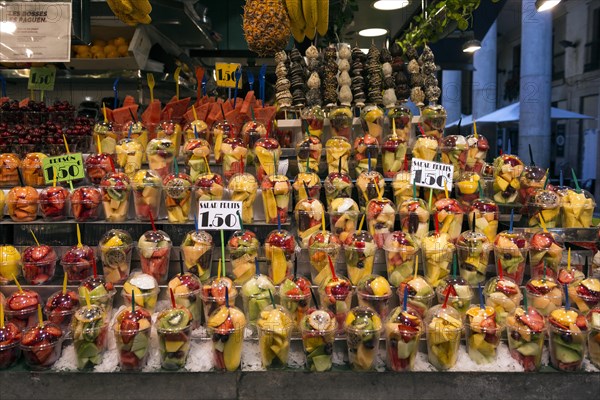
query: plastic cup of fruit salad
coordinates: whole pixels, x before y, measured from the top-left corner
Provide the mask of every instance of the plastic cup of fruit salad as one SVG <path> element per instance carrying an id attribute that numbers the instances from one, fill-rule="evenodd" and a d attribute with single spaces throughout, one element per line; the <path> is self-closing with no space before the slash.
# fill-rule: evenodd
<path id="1" fill-rule="evenodd" d="M 467 318 L 465 334 L 468 354 L 471 359 L 478 364 L 488 364 L 496 361 L 497 350 L 504 327 L 496 323 L 495 318 L 495 310 L 491 307 L 486 307 L 482 308 L 478 305 L 472 305 L 467 312 Z"/>
<path id="2" fill-rule="evenodd" d="M 410 307 L 405 310 L 401 307 L 396 307 L 391 312 L 384 325 L 387 355 L 386 362 L 388 368 L 394 372 L 412 371 L 414 367 L 414 362 L 418 351 L 420 339 L 423 332 L 423 327 L 420 315 Z"/>
<path id="3" fill-rule="evenodd" d="M 549 336 L 550 362 L 553 367 L 561 371 L 576 371 L 581 368 L 586 352 L 588 331 L 587 326 L 587 321 L 584 316 L 574 309 L 567 310 L 564 308 L 560 308 L 553 311 L 548 318 L 549 324 Z"/>
<path id="4" fill-rule="evenodd" d="M 42 326 L 38 325 L 31 327 L 22 333 L 20 347 L 26 363 L 31 370 L 37 371 L 46 370 L 52 367 L 62 354 L 62 345 L 64 337 L 62 330 L 57 325 L 50 323 L 46 323 Z"/>
<path id="5" fill-rule="evenodd" d="M 510 353 L 513 359 L 517 360 L 523 367 L 526 372 L 531 372 L 538 371 L 541 367 L 541 360 L 547 327 L 545 318 L 532 307 L 528 307 L 527 314 L 523 308 L 519 307 L 506 320 L 508 343 Z"/>
<path id="6" fill-rule="evenodd" d="M 596 367 L 600 368 L 600 308 L 594 308 L 588 313 L 587 317 L 588 325 L 590 329 L 588 337 L 588 352 L 590 360 Z"/>
<path id="7" fill-rule="evenodd" d="M 437 370 L 446 370 L 451 368 L 456 364 L 458 357 L 458 353 L 463 326 L 462 319 L 457 310 L 450 306 L 445 308 L 441 305 L 437 305 L 428 310 L 423 323 L 426 327 L 427 348 L 429 361 Z"/>
<path id="8" fill-rule="evenodd" d="M 170 308 L 159 313 L 155 325 L 157 331 L 159 344 L 159 351 L 162 368 L 168 370 L 176 370 L 184 367 L 189 353 L 192 329 L 191 316 L 188 310 L 183 308 Z"/>
<path id="9" fill-rule="evenodd" d="M 547 316 L 556 309 L 561 307 L 563 300 L 563 291 L 555 279 L 547 277 L 549 278 L 533 278 L 528 281 L 525 286 L 525 294 L 529 305 L 533 307 L 543 316 Z"/>
<path id="10" fill-rule="evenodd" d="M 332 364 L 333 345 L 337 328 L 337 324 L 335 316 L 331 311 L 321 310 L 314 310 L 303 317 L 300 323 L 300 327 L 304 352 L 306 359 L 306 366 L 308 370 L 319 372 L 331 370 Z"/>

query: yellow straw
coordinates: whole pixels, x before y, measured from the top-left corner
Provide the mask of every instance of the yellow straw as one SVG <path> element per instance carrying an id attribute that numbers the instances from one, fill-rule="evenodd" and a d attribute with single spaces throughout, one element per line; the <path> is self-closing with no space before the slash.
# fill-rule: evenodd
<path id="1" fill-rule="evenodd" d="M 362 229 L 364 222 L 365 218 L 365 214 L 363 214 L 358 228 L 358 231 L 362 231 Z"/>
<path id="2" fill-rule="evenodd" d="M 40 246 L 39 242 L 37 238 L 32 229 L 30 229 L 30 232 L 32 236 L 33 237 L 35 242 L 36 242 L 37 246 Z"/>
<path id="3" fill-rule="evenodd" d="M 83 245 L 82 244 L 81 238 L 81 234 L 80 229 L 78 224 L 76 224 L 76 228 L 78 244 L 77 245 L 80 249 Z"/>
<path id="4" fill-rule="evenodd" d="M 64 275 L 62 291 L 63 295 L 66 294 L 67 290 L 68 275 L 65 273 Z"/>
<path id="5" fill-rule="evenodd" d="M 396 136 L 396 131 L 395 118 L 392 117 L 392 135 L 395 136 Z"/>
<path id="6" fill-rule="evenodd" d="M 375 185 L 375 187 L 378 197 L 379 200 L 382 200 L 382 194 L 378 186 L 378 182 L 376 180 Z"/>
<path id="7" fill-rule="evenodd" d="M 197 113 L 195 109 L 194 105 L 192 105 L 192 111 L 194 119 L 194 121 L 198 120 Z"/>
<path id="8" fill-rule="evenodd" d="M 0 302 L 0 328 L 4 329 L 3 328 L 5 327 L 4 322 L 4 311 L 3 302 Z"/>
<path id="9" fill-rule="evenodd" d="M 90 307 L 91 305 L 91 301 L 89 291 L 85 286 L 84 289 L 83 287 L 86 303 L 87 307 Z"/>
<path id="10" fill-rule="evenodd" d="M 474 136 L 477 140 L 478 139 L 478 135 L 477 130 L 476 122 L 474 119 L 473 121 Z"/>
<path id="11" fill-rule="evenodd" d="M 418 267 L 419 257 L 417 253 L 415 256 L 415 262 L 414 275 L 414 279 L 416 279 L 418 275 Z"/>
<path id="12" fill-rule="evenodd" d="M 221 276 L 221 264 L 222 260 L 223 259 L 219 258 L 219 262 L 218 267 L 219 265 L 218 269 L 217 280 L 220 280 Z"/>
<path id="13" fill-rule="evenodd" d="M 67 140 L 65 134 L 63 134 L 63 137 L 65 148 L 68 155 L 70 152 Z"/>
<path id="14" fill-rule="evenodd" d="M 445 195 L 447 199 L 449 198 L 449 194 L 448 192 L 446 180 L 444 180 L 444 187 Z"/>
<path id="15" fill-rule="evenodd" d="M 23 293 L 23 290 L 16 277 L 14 273 L 12 276 L 15 283 L 18 288 L 19 292 Z"/>
<path id="16" fill-rule="evenodd" d="M 568 251 L 567 268 L 567 269 L 570 273 L 571 269 L 571 248 L 569 248 Z"/>
<path id="17" fill-rule="evenodd" d="M 325 235 L 326 229 L 325 221 L 325 217 L 324 212 L 322 212 L 321 219 L 322 225 L 322 229 L 323 235 Z"/>
<path id="18" fill-rule="evenodd" d="M 365 199 L 365 203 L 366 201 L 367 205 L 370 200 L 367 195 L 366 191 L 362 191 L 362 193 Z"/>
<path id="19" fill-rule="evenodd" d="M 99 135 L 96 135 L 97 145 L 98 154 L 101 154 L 102 153 L 101 142 Z"/>
<path id="20" fill-rule="evenodd" d="M 43 318 L 43 316 L 41 306 L 42 305 L 38 304 L 38 308 L 37 310 L 39 326 L 42 328 L 44 327 Z"/>
<path id="21" fill-rule="evenodd" d="M 56 167 L 53 166 L 53 187 L 56 187 L 57 179 L 57 172 Z"/>
<path id="22" fill-rule="evenodd" d="M 209 174 L 212 174 L 210 169 L 208 161 L 206 157 L 203 157 L 205 161 L 207 170 Z"/>
<path id="23" fill-rule="evenodd" d="M 103 101 L 103 109 L 104 123 L 108 123 L 108 121 L 106 109 L 105 103 Z"/>
<path id="24" fill-rule="evenodd" d="M 539 221 L 540 225 L 542 228 L 544 232 L 548 232 L 547 228 L 542 215 L 540 210 L 539 215 Z"/>

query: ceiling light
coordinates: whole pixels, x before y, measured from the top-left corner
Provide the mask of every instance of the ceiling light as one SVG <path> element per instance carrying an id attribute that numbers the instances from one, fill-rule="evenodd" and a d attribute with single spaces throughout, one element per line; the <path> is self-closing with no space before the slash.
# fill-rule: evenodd
<path id="1" fill-rule="evenodd" d="M 469 40 L 464 43 L 463 46 L 463 52 L 468 53 L 474 53 L 480 49 L 481 49 L 481 42 L 478 40 L 472 39 L 474 40 Z"/>
<path id="2" fill-rule="evenodd" d="M 361 36 L 366 37 L 373 37 L 382 36 L 386 34 L 387 34 L 388 30 L 381 28 L 371 28 L 367 29 L 360 30 L 358 34 Z"/>
<path id="3" fill-rule="evenodd" d="M 538 12 L 541 12 L 549 10 L 553 8 L 561 2 L 561 0 L 536 0 L 536 8 Z"/>
<path id="4" fill-rule="evenodd" d="M 380 1 L 376 1 L 372 4 L 375 9 L 382 10 L 394 10 L 403 8 L 409 5 L 409 1 L 407 0 L 378 0 Z"/>

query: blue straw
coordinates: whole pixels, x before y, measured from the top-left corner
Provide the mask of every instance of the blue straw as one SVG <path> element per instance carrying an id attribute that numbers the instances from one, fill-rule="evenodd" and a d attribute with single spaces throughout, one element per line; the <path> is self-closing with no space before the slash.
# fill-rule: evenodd
<path id="1" fill-rule="evenodd" d="M 131 139 L 132 131 L 133 124 L 134 123 L 130 124 L 128 132 L 128 139 Z"/>
<path id="2" fill-rule="evenodd" d="M 277 221 L 278 231 L 281 231 L 281 220 L 280 215 L 281 214 L 277 213 Z"/>
<path id="3" fill-rule="evenodd" d="M 562 286 L 564 286 L 565 300 L 565 308 L 567 311 L 570 310 L 570 303 L 568 290 L 568 286 L 566 283 Z"/>
<path id="4" fill-rule="evenodd" d="M 257 257 L 255 257 L 255 273 L 256 275 L 260 275 L 260 271 L 259 262 Z"/>
<path id="5" fill-rule="evenodd" d="M 199 138 L 196 125 L 193 125 L 194 135 L 197 140 Z"/>
<path id="6" fill-rule="evenodd" d="M 194 213 L 194 223 L 195 229 L 198 234 L 199 230 L 199 229 L 197 217 Z"/>
<path id="7" fill-rule="evenodd" d="M 118 85 L 120 78 L 121 77 L 117 77 L 114 82 L 113 84 L 114 100 L 113 105 L 113 109 L 116 109 L 118 106 Z"/>
<path id="8" fill-rule="evenodd" d="M 480 307 L 481 309 L 485 309 L 485 306 L 483 292 L 482 286 L 480 281 L 478 284 L 479 299 L 480 303 Z"/>
<path id="9" fill-rule="evenodd" d="M 508 138 L 507 149 L 507 154 L 511 154 L 511 143 L 510 138 Z"/>
<path id="10" fill-rule="evenodd" d="M 514 218 L 514 209 L 511 209 L 510 220 L 509 228 L 509 232 L 511 233 L 513 232 Z"/>
<path id="11" fill-rule="evenodd" d="M 407 311 L 408 293 L 408 285 L 405 285 L 404 289 L 403 298 L 403 311 Z"/>
<path id="12" fill-rule="evenodd" d="M 368 157 L 368 172 L 371 172 L 371 154 L 369 150 Z"/>
<path id="13" fill-rule="evenodd" d="M 561 168 L 559 176 L 559 184 L 561 187 L 564 186 L 563 170 Z"/>

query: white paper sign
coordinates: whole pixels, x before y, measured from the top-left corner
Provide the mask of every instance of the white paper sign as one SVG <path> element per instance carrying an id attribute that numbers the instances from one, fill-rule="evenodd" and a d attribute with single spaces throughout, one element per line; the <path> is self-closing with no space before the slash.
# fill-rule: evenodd
<path id="1" fill-rule="evenodd" d="M 71 46 L 71 22 L 72 18 L 70 2 L 1 2 L 0 7 L 0 60 L 7 62 L 70 62 Z"/>
<path id="2" fill-rule="evenodd" d="M 414 158 L 413 157 L 411 167 L 411 184 L 415 183 L 418 186 L 444 190 L 444 182 L 446 182 L 448 191 L 452 191 L 452 179 L 454 166 L 450 164 L 441 163 Z"/>
<path id="3" fill-rule="evenodd" d="M 197 221 L 198 229 L 209 230 L 237 230 L 241 229 L 241 225 L 242 201 L 199 201 L 198 214 Z"/>

